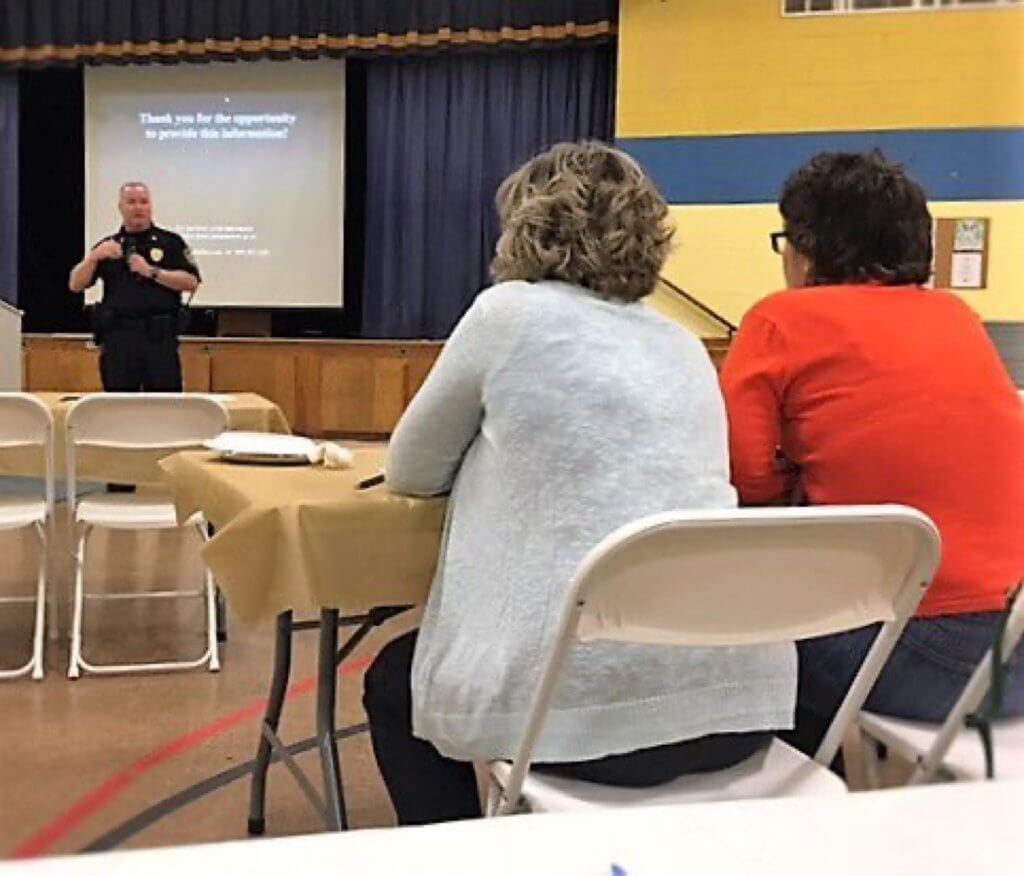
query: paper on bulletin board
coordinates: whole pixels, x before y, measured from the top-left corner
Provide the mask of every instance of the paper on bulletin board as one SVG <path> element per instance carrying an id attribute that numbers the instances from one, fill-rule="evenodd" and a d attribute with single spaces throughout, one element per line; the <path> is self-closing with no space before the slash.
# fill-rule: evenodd
<path id="1" fill-rule="evenodd" d="M 953 247 L 954 251 L 982 251 L 985 247 L 985 220 L 974 218 L 956 219 Z"/>
<path id="2" fill-rule="evenodd" d="M 955 289 L 979 289 L 983 287 L 983 255 L 979 252 L 955 252 L 952 256 L 951 287 Z"/>

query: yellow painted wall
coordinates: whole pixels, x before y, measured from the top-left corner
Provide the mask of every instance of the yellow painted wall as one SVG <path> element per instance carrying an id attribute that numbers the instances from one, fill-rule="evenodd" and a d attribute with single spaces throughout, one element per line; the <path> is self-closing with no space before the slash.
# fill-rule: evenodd
<path id="1" fill-rule="evenodd" d="M 781 218 L 775 205 L 672 206 L 672 216 L 677 228 L 673 250 L 663 273 L 669 279 L 709 305 L 735 324 L 739 322 L 748 308 L 765 295 L 784 287 L 780 258 L 770 250 L 768 234 L 781 228 Z M 989 217 L 992 221 L 987 289 L 958 292 L 984 320 L 1024 321 L 1024 202 L 934 202 L 929 205 L 934 218 Z M 714 326 L 668 294 L 662 291 L 651 297 L 651 305 L 705 337 L 720 334 Z"/>
<path id="2" fill-rule="evenodd" d="M 620 10 L 617 133 L 619 137 L 809 131 L 1017 126 L 1024 122 L 1024 8 L 976 9 L 782 18 L 780 0 L 621 0 Z"/>
<path id="3" fill-rule="evenodd" d="M 834 131 L 1024 126 L 1024 8 L 782 18 L 779 0 L 621 0 L 620 15 L 617 126 L 618 138 Z M 782 227 L 775 204 L 676 206 L 672 211 L 679 231 L 664 275 L 736 323 L 759 298 L 783 286 L 780 263 L 768 246 L 767 234 Z M 986 216 L 993 219 L 988 289 L 961 294 L 984 319 L 1024 321 L 1024 202 L 937 202 L 930 205 L 935 217 Z M 719 334 L 715 327 L 661 291 L 650 298 L 651 305 L 703 335 Z"/>
<path id="4" fill-rule="evenodd" d="M 672 218 L 677 230 L 673 242 L 673 248 L 663 272 L 666 277 L 737 325 L 751 305 L 762 297 L 784 286 L 779 258 L 769 247 L 768 233 L 781 229 L 781 219 L 776 205 L 713 205 L 709 206 L 675 206 L 671 208 Z M 706 327 L 692 319 L 685 322 L 688 327 L 702 335 L 709 334 Z"/>
<path id="5" fill-rule="evenodd" d="M 705 338 L 726 337 L 728 333 L 722 325 L 704 314 L 660 283 L 653 293 L 643 300 L 645 304 L 699 336 Z"/>

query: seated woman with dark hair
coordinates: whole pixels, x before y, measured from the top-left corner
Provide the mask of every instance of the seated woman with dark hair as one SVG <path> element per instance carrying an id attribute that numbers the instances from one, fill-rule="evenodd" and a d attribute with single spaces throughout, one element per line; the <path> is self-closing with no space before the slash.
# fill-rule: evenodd
<path id="1" fill-rule="evenodd" d="M 524 727 L 544 656 L 553 642 L 570 577 L 586 552 L 619 526 L 648 514 L 681 508 L 728 508 L 736 504 L 729 481 L 725 413 L 712 365 L 700 341 L 640 302 L 654 289 L 671 238 L 665 203 L 631 158 L 605 145 L 558 145 L 511 174 L 497 194 L 502 231 L 492 269 L 499 284 L 480 294 L 454 331 L 435 367 L 393 434 L 386 467 L 390 489 L 414 495 L 451 494 L 446 539 L 421 629 L 385 646 L 366 675 L 364 698 L 375 754 L 402 825 L 476 816 L 481 812 L 472 760 L 511 759 Z M 772 730 L 792 726 L 796 687 L 796 654 L 792 645 L 710 649 L 595 643 L 574 647 L 534 756 L 543 767 L 599 783 L 641 786 L 738 763 L 768 744 Z"/>
<path id="2" fill-rule="evenodd" d="M 904 633 L 867 702 L 868 709 L 903 718 L 942 722 L 992 641 L 1008 592 L 1024 575 L 1024 407 L 979 319 L 964 302 L 948 292 L 925 289 L 932 259 L 931 222 L 924 192 L 901 169 L 876 152 L 868 154 L 819 154 L 786 181 L 780 203 L 785 229 L 772 235 L 790 289 L 765 298 L 747 313 L 723 367 L 721 381 L 729 413 L 732 477 L 743 504 L 782 502 L 796 486 L 810 504 L 902 503 L 922 510 L 937 523 L 943 539 L 943 561 L 933 584 Z M 876 632 L 870 628 L 801 643 L 796 743 L 808 753 L 816 747 Z M 1012 660 L 1004 702 L 1006 713 L 1024 714 L 1024 653 Z"/>

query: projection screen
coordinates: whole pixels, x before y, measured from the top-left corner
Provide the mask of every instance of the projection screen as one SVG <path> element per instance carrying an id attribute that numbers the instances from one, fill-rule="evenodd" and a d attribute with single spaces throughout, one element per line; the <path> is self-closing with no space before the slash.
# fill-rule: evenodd
<path id="1" fill-rule="evenodd" d="M 120 221 L 117 206 L 118 189 L 124 181 L 142 181 L 150 185 L 156 225 L 179 232 L 190 245 L 203 275 L 195 306 L 278 307 L 339 307 L 343 302 L 344 135 L 345 79 L 343 60 L 229 63 L 194 65 L 85 68 L 86 247 L 117 231 Z"/>

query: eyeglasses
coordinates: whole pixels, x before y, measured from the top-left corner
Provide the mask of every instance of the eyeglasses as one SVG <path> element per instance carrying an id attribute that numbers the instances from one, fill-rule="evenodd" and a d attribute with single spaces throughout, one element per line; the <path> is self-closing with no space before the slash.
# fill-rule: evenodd
<path id="1" fill-rule="evenodd" d="M 784 230 L 770 233 L 770 237 L 771 247 L 774 253 L 782 255 L 783 250 L 783 241 L 788 240 L 788 234 Z"/>

